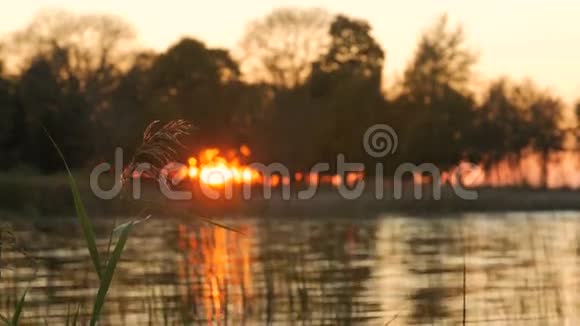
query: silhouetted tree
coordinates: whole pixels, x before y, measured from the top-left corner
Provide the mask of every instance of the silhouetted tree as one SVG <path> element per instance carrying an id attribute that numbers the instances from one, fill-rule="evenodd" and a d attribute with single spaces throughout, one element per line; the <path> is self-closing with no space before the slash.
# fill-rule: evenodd
<path id="1" fill-rule="evenodd" d="M 477 111 L 477 117 L 475 128 L 477 135 L 473 140 L 474 152 L 480 153 L 484 162 L 488 167 L 502 159 L 507 159 L 516 169 L 523 150 L 528 149 L 534 150 L 541 154 L 543 162 L 542 178 L 545 185 L 547 181 L 547 166 L 550 152 L 562 149 L 563 139 L 562 121 L 563 117 L 563 106 L 561 101 L 548 93 L 539 91 L 531 82 L 527 81 L 520 84 L 509 83 L 506 79 L 502 79 L 492 84 L 483 103 Z"/>
<path id="2" fill-rule="evenodd" d="M 310 75 L 311 65 L 322 54 L 327 50 L 329 41 L 328 28 L 332 17 L 325 11 L 321 9 L 307 9 L 281 8 L 274 11 L 264 18 L 250 23 L 240 44 L 242 55 L 242 66 L 248 78 L 250 79 L 269 83 L 277 87 L 293 87 L 299 85 Z"/>
<path id="3" fill-rule="evenodd" d="M 121 79 L 116 87 L 112 92 L 110 99 L 110 109 L 101 113 L 99 121 L 102 129 L 107 130 L 107 133 L 100 135 L 100 137 L 107 138 L 102 142 L 106 146 L 98 153 L 101 159 L 105 155 L 112 155 L 114 147 L 120 146 L 124 148 L 128 156 L 131 155 L 131 149 L 135 149 L 142 140 L 142 135 L 134 130 L 143 130 L 153 119 L 152 113 L 147 110 L 148 104 L 151 99 L 149 92 L 149 86 L 151 75 L 151 68 L 157 57 L 157 54 L 149 52 L 143 52 L 135 56 L 131 66 Z"/>
<path id="4" fill-rule="evenodd" d="M 562 148 L 564 137 L 564 133 L 562 127 L 564 107 L 561 100 L 546 92 L 541 92 L 532 87 L 530 90 L 532 103 L 527 108 L 526 112 L 528 123 L 528 134 L 530 138 L 530 145 L 531 149 L 540 153 L 543 162 L 542 167 L 542 183 L 544 187 L 548 187 L 548 166 L 551 152 L 564 149 Z"/>
<path id="5" fill-rule="evenodd" d="M 238 135 L 239 130 L 235 124 L 239 117 L 238 113 L 245 114 L 240 108 L 245 98 L 243 92 L 246 86 L 239 81 L 240 74 L 236 62 L 231 59 L 227 51 L 220 49 L 209 49 L 201 42 L 191 39 L 183 39 L 159 56 L 152 65 L 149 79 L 148 94 L 149 98 L 148 113 L 151 117 L 163 119 L 183 118 L 191 121 L 198 128 L 194 135 L 197 144 L 216 145 L 222 145 L 232 143 Z"/>
<path id="6" fill-rule="evenodd" d="M 102 115 L 111 109 L 111 95 L 123 75 L 123 66 L 129 61 L 132 48 L 131 43 L 136 37 L 132 27 L 116 16 L 97 14 L 75 14 L 62 10 L 43 10 L 26 27 L 12 35 L 6 51 L 8 57 L 25 69 L 41 61 L 52 66 L 50 70 L 58 73 L 57 78 L 62 81 L 74 81 L 75 97 L 79 97 L 78 103 L 87 106 L 82 110 L 87 112 L 91 120 L 90 130 L 99 136 L 86 139 L 87 147 L 96 148 L 96 152 L 105 152 L 108 148 L 107 141 L 108 137 L 100 136 L 108 134 Z"/>
<path id="7" fill-rule="evenodd" d="M 94 113 L 107 107 L 107 98 L 114 87 L 122 72 L 120 68 L 128 57 L 128 49 L 132 49 L 130 44 L 136 36 L 132 27 L 116 16 L 108 15 L 78 15 L 62 10 L 46 10 L 41 12 L 23 29 L 12 36 L 12 41 L 7 51 L 9 56 L 24 64 L 41 56 L 51 62 L 54 58 L 54 53 L 60 53 L 59 63 L 63 73 L 78 80 L 80 89 L 84 93 L 88 103 L 94 108 Z"/>
<path id="8" fill-rule="evenodd" d="M 475 55 L 464 45 L 464 37 L 461 26 L 449 31 L 446 16 L 442 16 L 421 37 L 413 59 L 405 71 L 401 94 L 397 100 L 398 114 L 404 117 L 397 120 L 406 120 L 402 133 L 403 145 L 401 149 L 407 158 L 419 162 L 430 162 L 443 166 L 448 166 L 456 163 L 462 158 L 473 118 L 474 99 L 468 90 L 468 82 L 471 77 L 472 66 L 475 62 Z"/>
<path id="9" fill-rule="evenodd" d="M 112 15 L 94 14 L 79 15 L 63 10 L 44 10 L 34 17 L 32 21 L 23 29 L 13 34 L 7 47 L 7 55 L 25 65 L 27 61 L 34 60 L 39 57 L 51 57 L 55 49 L 67 50 L 67 60 L 64 64 L 69 74 L 73 74 L 83 83 L 82 87 L 89 87 L 90 82 L 95 83 L 108 78 L 107 74 L 124 62 L 128 55 L 127 51 L 131 49 L 131 42 L 136 38 L 132 27 L 118 17 Z"/>
<path id="10" fill-rule="evenodd" d="M 19 157 L 19 148 L 22 144 L 24 137 L 25 124 L 23 112 L 17 101 L 16 92 L 16 82 L 7 78 L 2 75 L 2 64 L 0 60 L 0 167 L 4 168 L 11 167 L 18 163 Z"/>
<path id="11" fill-rule="evenodd" d="M 366 21 L 354 19 L 340 15 L 334 19 L 330 27 L 331 44 L 329 50 L 314 65 L 313 72 L 308 84 L 314 106 L 310 113 L 314 120 L 314 135 L 312 141 L 318 145 L 317 149 L 323 158 L 331 162 L 336 161 L 336 154 L 343 153 L 351 160 L 365 160 L 369 157 L 362 152 L 361 140 L 365 129 L 377 119 L 384 108 L 385 101 L 381 89 L 381 80 L 384 61 L 384 53 L 377 41 L 371 36 L 371 27 Z"/>
<path id="12" fill-rule="evenodd" d="M 476 160 L 482 160 L 484 164 L 488 167 L 500 160 L 507 158 L 510 153 L 513 154 L 513 163 L 517 163 L 520 152 L 527 146 L 528 141 L 524 131 L 526 127 L 525 122 L 522 116 L 521 108 L 516 104 L 514 98 L 518 92 L 514 88 L 506 79 L 500 79 L 490 85 L 482 105 L 477 109 L 477 118 L 475 122 L 475 136 L 472 140 L 472 148 L 473 152 L 478 154 Z"/>
<path id="13" fill-rule="evenodd" d="M 449 30 L 447 16 L 443 15 L 421 36 L 418 47 L 410 64 L 404 72 L 403 91 L 413 102 L 428 104 L 438 97 L 444 97 L 449 89 L 462 93 L 468 92 L 469 82 L 472 76 L 472 68 L 476 61 L 476 56 L 465 44 L 465 37 L 462 27 L 458 25 L 454 30 Z"/>
<path id="14" fill-rule="evenodd" d="M 22 155 L 26 162 L 47 172 L 62 169 L 62 163 L 52 148 L 42 128 L 48 129 L 58 144 L 71 167 L 82 167 L 87 161 L 93 152 L 92 131 L 90 119 L 90 110 L 83 95 L 80 91 L 79 81 L 74 77 L 69 76 L 64 73 L 65 65 L 59 65 L 60 58 L 66 55 L 66 51 L 55 51 L 51 61 L 41 57 L 33 61 L 31 65 L 22 74 L 19 85 L 19 100 L 26 115 L 27 129 L 27 136 Z"/>
<path id="15" fill-rule="evenodd" d="M 329 33 L 331 38 L 331 42 L 328 52 L 322 56 L 320 60 L 315 63 L 314 74 L 321 74 L 345 81 L 353 78 L 357 82 L 371 83 L 365 86 L 374 88 L 373 91 L 380 91 L 381 83 L 382 70 L 384 63 L 385 56 L 381 47 L 371 34 L 371 27 L 366 21 L 354 19 L 340 15 L 335 18 L 330 27 Z"/>

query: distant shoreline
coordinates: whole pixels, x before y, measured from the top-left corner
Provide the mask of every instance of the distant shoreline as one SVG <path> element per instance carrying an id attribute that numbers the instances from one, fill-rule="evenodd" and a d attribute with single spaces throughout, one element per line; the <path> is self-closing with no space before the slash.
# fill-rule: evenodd
<path id="1" fill-rule="evenodd" d="M 428 190 L 429 186 L 424 186 L 423 199 L 415 200 L 411 189 L 404 190 L 402 199 L 394 200 L 391 192 L 385 192 L 383 200 L 377 200 L 371 191 L 365 192 L 360 198 L 349 200 L 341 198 L 337 191 L 331 188 L 321 189 L 313 199 L 305 200 L 297 199 L 294 193 L 291 200 L 283 200 L 279 191 L 274 190 L 270 199 L 260 199 L 259 192 L 251 200 L 244 200 L 240 197 L 229 200 L 212 200 L 198 196 L 192 200 L 172 202 L 165 199 L 154 188 L 144 191 L 145 201 L 125 200 L 102 200 L 97 198 L 89 191 L 88 184 L 81 179 L 79 183 L 87 208 L 92 216 L 105 216 L 113 214 L 135 214 L 147 205 L 152 213 L 164 215 L 182 212 L 211 217 L 246 215 L 259 216 L 354 216 L 361 217 L 391 212 L 397 212 L 427 215 L 457 212 L 522 211 L 546 211 L 563 210 L 580 211 L 580 190 L 565 189 L 549 190 L 522 188 L 477 188 L 479 199 L 470 201 L 461 199 L 454 194 L 449 186 L 442 187 L 440 200 L 431 199 Z M 69 188 L 64 178 L 52 177 L 44 180 L 32 178 L 21 181 L 0 176 L 0 214 L 39 217 L 72 215 L 74 211 Z"/>
<path id="2" fill-rule="evenodd" d="M 453 195 L 443 196 L 440 200 L 428 199 L 417 200 L 408 195 L 404 199 L 396 200 L 390 199 L 376 200 L 371 194 L 352 201 L 344 200 L 332 195 L 317 199 L 314 204 L 308 202 L 295 200 L 291 201 L 274 200 L 269 202 L 264 211 L 271 215 L 285 214 L 298 215 L 320 215 L 330 212 L 351 215 L 372 215 L 391 212 L 410 213 L 425 215 L 430 215 L 442 213 L 516 211 L 548 211 L 563 210 L 580 211 L 580 190 L 540 190 L 516 188 L 483 188 L 478 190 L 479 196 L 478 200 L 469 201 L 463 200 Z"/>

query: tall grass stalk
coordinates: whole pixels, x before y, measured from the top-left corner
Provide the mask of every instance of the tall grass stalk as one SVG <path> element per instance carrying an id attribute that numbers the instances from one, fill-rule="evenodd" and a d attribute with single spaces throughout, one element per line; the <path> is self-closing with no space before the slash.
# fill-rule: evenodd
<path id="1" fill-rule="evenodd" d="M 99 278 L 101 278 L 101 264 L 97 246 L 95 234 L 91 223 L 83 203 L 75 180 L 62 152 L 48 131 L 43 127 L 44 131 L 56 150 L 62 161 L 66 170 L 69 184 L 72 194 L 78 220 L 79 220 L 94 268 Z"/>
<path id="2" fill-rule="evenodd" d="M 89 325 L 93 326 L 97 325 L 103 309 L 112 280 L 133 226 L 141 221 L 130 221 L 116 227 L 110 236 L 107 249 L 107 259 L 102 259 L 98 249 L 94 229 L 83 202 L 76 182 L 61 150 L 46 128 L 43 127 L 44 131 L 57 152 L 64 165 L 73 200 L 77 218 L 79 221 L 94 269 L 98 277 L 99 284 L 90 318 Z M 176 156 L 176 148 L 183 146 L 178 139 L 179 136 L 186 135 L 191 126 L 183 120 L 177 120 L 162 126 L 158 131 L 153 131 L 154 127 L 158 122 L 152 123 L 145 132 L 144 141 L 130 165 L 125 169 L 123 177 L 127 177 L 131 172 L 131 168 L 140 159 L 148 158 L 158 163 L 162 163 Z M 11 319 L 0 315 L 0 323 L 9 326 L 18 326 L 28 290 L 27 288 L 16 304 L 14 313 Z M 79 320 L 81 305 L 79 304 L 74 314 L 67 310 L 65 325 L 76 326 Z M 118 239 L 111 254 L 110 249 L 115 235 Z M 232 231 L 240 232 L 236 230 L 213 222 L 209 222 Z M 168 319 L 165 315 L 163 322 L 167 323 Z"/>
<path id="3" fill-rule="evenodd" d="M 18 302 L 16 303 L 14 312 L 11 319 L 8 319 L 7 317 L 0 315 L 0 321 L 2 321 L 2 324 L 6 326 L 15 326 L 19 325 L 19 323 L 23 308 L 25 302 L 25 298 L 28 291 L 27 287 L 21 296 Z"/>
<path id="4" fill-rule="evenodd" d="M 44 130 L 61 158 L 66 169 L 76 211 L 91 258 L 95 271 L 99 278 L 99 286 L 94 303 L 89 325 L 93 326 L 97 324 L 104 305 L 109 288 L 126 243 L 133 225 L 133 221 L 121 225 L 115 229 L 114 233 L 120 233 L 114 249 L 104 268 L 101 267 L 102 263 L 96 243 L 96 236 L 80 195 L 76 182 L 69 168 L 65 158 L 59 147 L 46 129 Z M 21 312 L 21 307 L 24 301 L 24 295 L 21 300 L 20 309 L 16 311 Z M 78 312 L 73 321 L 73 325 L 76 323 Z"/>
<path id="5" fill-rule="evenodd" d="M 92 313 L 90 323 L 91 326 L 96 325 L 97 322 L 102 310 L 106 297 L 109 288 L 118 263 L 119 262 L 131 229 L 133 225 L 133 222 L 129 222 L 121 226 L 121 229 L 117 228 L 121 233 L 112 254 L 102 275 L 99 288 L 97 294 Z"/>

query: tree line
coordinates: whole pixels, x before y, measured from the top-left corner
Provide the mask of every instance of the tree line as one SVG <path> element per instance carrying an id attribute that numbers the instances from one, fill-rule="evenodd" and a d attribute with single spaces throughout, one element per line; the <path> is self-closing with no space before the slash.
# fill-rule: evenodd
<path id="1" fill-rule="evenodd" d="M 482 162 L 488 167 L 505 158 L 516 162 L 524 150 L 532 150 L 542 154 L 546 160 L 552 151 L 578 148 L 577 122 L 565 121 L 565 106 L 560 98 L 535 86 L 532 81 L 516 82 L 500 77 L 482 91 L 473 91 L 477 54 L 468 47 L 462 26 L 451 26 L 446 16 L 441 16 L 421 34 L 413 56 L 394 87 L 384 87 L 383 68 L 389 56 L 373 36 L 369 22 L 343 15 L 332 15 L 321 9 L 282 9 L 248 24 L 235 58 L 227 49 L 213 48 L 194 38 L 182 38 L 163 52 L 143 50 L 135 46 L 136 35 L 131 26 L 113 15 L 78 15 L 63 11 L 43 11 L 23 29 L 4 37 L 0 50 L 0 166 L 5 169 L 24 164 L 47 173 L 63 168 L 43 132 L 42 125 L 50 131 L 72 167 L 80 168 L 111 158 L 115 146 L 121 146 L 129 152 L 139 144 L 142 130 L 153 120 L 187 119 L 197 127 L 188 143 L 192 152 L 207 146 L 236 147 L 246 143 L 253 149 L 252 159 L 264 162 L 283 162 L 294 171 L 306 170 L 317 162 L 334 162 L 338 153 L 343 153 L 348 160 L 374 164 L 375 159 L 365 153 L 361 141 L 366 128 L 377 123 L 387 123 L 397 131 L 399 142 L 397 153 L 384 159 L 391 171 L 399 162 L 431 162 L 445 169 L 463 160 Z M 580 118 L 580 103 L 576 108 L 576 119 Z"/>

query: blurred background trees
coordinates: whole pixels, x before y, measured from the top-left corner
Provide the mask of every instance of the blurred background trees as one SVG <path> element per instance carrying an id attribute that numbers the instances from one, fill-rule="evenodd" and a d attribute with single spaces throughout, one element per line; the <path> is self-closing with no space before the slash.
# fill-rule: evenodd
<path id="1" fill-rule="evenodd" d="M 364 21 L 340 15 L 335 18 L 330 27 L 331 44 L 327 52 L 316 62 L 308 85 L 310 89 L 309 93 L 313 100 L 317 114 L 315 122 L 316 134 L 312 138 L 320 144 L 318 159 L 334 163 L 337 154 L 342 153 L 350 160 L 368 160 L 368 156 L 364 155 L 361 140 L 365 130 L 375 121 L 385 108 L 385 100 L 382 93 L 382 72 L 385 59 L 385 54 L 381 47 L 372 36 L 370 25 Z"/>
<path id="2" fill-rule="evenodd" d="M 390 156 L 386 166 L 392 167 L 401 162 L 432 162 L 445 169 L 465 159 L 482 162 L 488 167 L 506 158 L 516 166 L 524 150 L 535 151 L 548 161 L 551 152 L 577 148 L 578 141 L 566 141 L 568 133 L 578 138 L 578 123 L 566 124 L 564 103 L 558 97 L 539 89 L 531 82 L 515 83 L 504 78 L 494 81 L 480 93 L 473 84 L 477 54 L 468 47 L 462 26 L 450 26 L 446 16 L 441 16 L 420 36 L 417 48 L 396 88 L 398 92 L 385 95 L 383 72 L 387 56 L 372 34 L 372 28 L 366 21 L 342 15 L 334 16 L 324 10 L 283 8 L 249 24 L 235 56 L 225 49 L 213 48 L 194 38 L 182 38 L 160 54 L 135 47 L 136 36 L 131 26 L 114 15 L 78 15 L 63 11 L 43 11 L 28 26 L 4 39 L 0 54 L 0 113 L 0 167 L 7 168 L 25 163 L 47 173 L 61 168 L 42 130 L 42 125 L 50 130 L 74 168 L 109 159 L 115 147 L 134 148 L 140 140 L 140 133 L 151 120 L 187 119 L 194 123 L 196 130 L 189 145 L 192 151 L 209 146 L 236 147 L 247 143 L 253 150 L 252 158 L 265 162 L 280 161 L 297 171 L 308 169 L 316 162 L 335 162 L 337 153 L 344 153 L 348 160 L 373 163 L 373 159 L 364 153 L 361 140 L 366 128 L 377 123 L 388 123 L 398 132 L 400 142 L 395 156 Z M 580 116 L 578 103 L 574 118 Z"/>
<path id="3" fill-rule="evenodd" d="M 470 89 L 471 85 L 473 67 L 476 62 L 476 56 L 466 45 L 463 31 L 460 26 L 452 29 L 448 25 L 448 18 L 444 15 L 428 28 L 420 38 L 414 56 L 404 71 L 401 93 L 395 101 L 398 119 L 404 126 L 401 137 L 405 143 L 401 148 L 412 162 L 437 162 L 441 165 L 448 166 L 455 164 L 463 158 L 470 139 L 469 135 L 474 119 L 475 100 Z"/>
<path id="4" fill-rule="evenodd" d="M 247 30 L 240 43 L 241 56 L 245 74 L 252 81 L 264 82 L 276 87 L 286 87 L 291 88 L 297 86 L 306 80 L 310 73 L 312 63 L 318 59 L 327 49 L 330 40 L 328 30 L 332 16 L 323 9 L 315 9 L 281 8 L 274 11 L 262 19 L 256 20 L 248 24 Z"/>
<path id="5" fill-rule="evenodd" d="M 542 180 L 545 185 L 547 181 L 547 166 L 550 152 L 554 151 L 563 150 L 564 136 L 563 123 L 564 107 L 560 99 L 546 92 L 539 91 L 530 80 L 519 84 L 513 83 L 504 78 L 492 83 L 484 100 L 477 110 L 474 132 L 475 138 L 472 143 L 472 152 L 477 153 L 476 159 L 481 160 L 487 167 L 505 158 L 515 168 L 519 164 L 520 156 L 526 149 L 538 152 L 543 159 Z"/>

